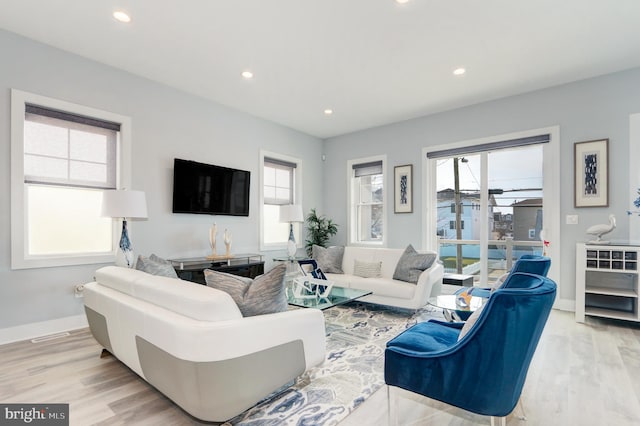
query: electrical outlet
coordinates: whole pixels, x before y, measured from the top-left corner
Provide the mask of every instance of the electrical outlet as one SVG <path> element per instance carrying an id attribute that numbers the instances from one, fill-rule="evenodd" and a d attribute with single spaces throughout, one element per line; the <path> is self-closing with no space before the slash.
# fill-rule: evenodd
<path id="1" fill-rule="evenodd" d="M 74 288 L 74 293 L 76 298 L 82 298 L 83 296 L 84 284 L 77 284 Z"/>

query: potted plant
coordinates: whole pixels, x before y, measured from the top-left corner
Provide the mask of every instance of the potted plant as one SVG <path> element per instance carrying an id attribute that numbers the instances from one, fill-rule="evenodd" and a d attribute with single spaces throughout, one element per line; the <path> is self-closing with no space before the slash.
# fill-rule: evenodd
<path id="1" fill-rule="evenodd" d="M 306 218 L 307 230 L 306 251 L 308 256 L 312 256 L 312 246 L 317 245 L 325 247 L 330 237 L 337 233 L 337 225 L 331 220 L 322 215 L 318 215 L 315 209 L 311 209 Z"/>

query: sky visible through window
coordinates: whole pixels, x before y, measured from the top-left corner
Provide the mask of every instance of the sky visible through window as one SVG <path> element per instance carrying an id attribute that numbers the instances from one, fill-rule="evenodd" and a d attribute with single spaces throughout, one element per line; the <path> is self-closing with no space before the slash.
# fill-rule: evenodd
<path id="1" fill-rule="evenodd" d="M 535 145 L 520 148 L 503 150 L 489 153 L 488 158 L 488 185 L 490 190 L 502 190 L 502 194 L 493 194 L 498 205 L 493 209 L 504 214 L 513 213 L 512 204 L 529 199 L 543 197 L 543 145 Z M 480 155 L 466 155 L 462 157 L 467 161 L 459 161 L 459 171 L 460 189 L 462 193 L 468 193 L 479 192 L 481 179 Z M 454 189 L 454 173 L 453 158 L 438 160 L 437 166 L 437 190 Z"/>

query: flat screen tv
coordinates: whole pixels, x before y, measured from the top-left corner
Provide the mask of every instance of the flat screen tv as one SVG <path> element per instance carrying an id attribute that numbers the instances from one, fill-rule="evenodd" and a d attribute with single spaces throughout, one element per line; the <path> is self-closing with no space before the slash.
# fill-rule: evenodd
<path id="1" fill-rule="evenodd" d="M 249 203 L 250 173 L 251 172 L 175 158 L 174 163 L 173 202 L 173 213 L 189 213 L 219 215 L 244 216 L 249 216 Z"/>

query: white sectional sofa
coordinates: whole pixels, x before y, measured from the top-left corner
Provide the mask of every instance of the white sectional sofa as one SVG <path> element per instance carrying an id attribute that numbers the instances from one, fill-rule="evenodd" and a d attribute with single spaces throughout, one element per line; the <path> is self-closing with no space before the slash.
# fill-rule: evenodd
<path id="1" fill-rule="evenodd" d="M 326 273 L 327 279 L 335 282 L 339 286 L 373 291 L 372 294 L 359 299 L 365 302 L 380 304 L 409 309 L 418 309 L 426 305 L 429 297 L 437 295 L 441 292 L 444 269 L 442 264 L 436 259 L 430 268 L 426 269 L 420 274 L 417 283 L 412 283 L 393 279 L 397 263 L 405 249 L 355 247 L 345 246 L 342 261 L 343 274 L 333 273 Z M 356 260 L 363 262 L 381 262 L 381 276 L 376 278 L 365 278 L 354 275 L 354 265 Z"/>
<path id="2" fill-rule="evenodd" d="M 277 389 L 290 382 L 311 367 L 322 363 L 325 358 L 325 328 L 323 312 L 313 309 L 302 309 L 244 318 L 230 296 L 222 291 L 173 278 L 154 276 L 138 270 L 108 266 L 98 270 L 95 275 L 95 281 L 84 286 L 85 310 L 91 331 L 98 342 L 109 352 L 194 417 L 206 421 L 223 422 L 243 412 Z"/>

